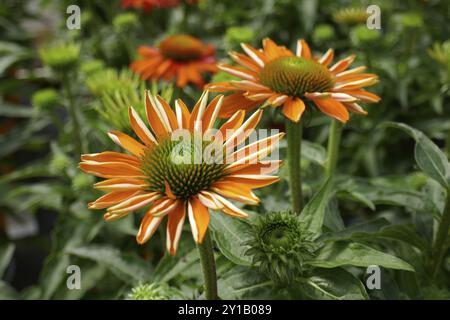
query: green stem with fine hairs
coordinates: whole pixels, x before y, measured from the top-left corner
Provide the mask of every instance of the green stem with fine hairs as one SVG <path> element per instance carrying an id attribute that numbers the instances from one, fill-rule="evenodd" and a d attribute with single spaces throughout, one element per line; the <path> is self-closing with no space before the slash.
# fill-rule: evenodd
<path id="1" fill-rule="evenodd" d="M 302 184 L 301 181 L 301 153 L 302 131 L 302 124 L 300 121 L 296 123 L 286 118 L 287 147 L 287 152 L 288 162 L 290 189 L 291 193 L 292 209 L 294 214 L 300 214 L 303 208 Z"/>
<path id="2" fill-rule="evenodd" d="M 215 261 L 212 241 L 208 231 L 207 230 L 202 243 L 197 245 L 200 257 L 204 280 L 204 284 L 205 296 L 207 300 L 219 300 L 217 288 L 217 279 Z"/>
<path id="3" fill-rule="evenodd" d="M 325 170 L 327 177 L 334 175 L 335 170 L 337 163 L 339 151 L 339 148 L 341 137 L 343 125 L 338 120 L 332 119 L 329 131 L 329 134 L 327 150 L 327 157 L 325 166 Z"/>

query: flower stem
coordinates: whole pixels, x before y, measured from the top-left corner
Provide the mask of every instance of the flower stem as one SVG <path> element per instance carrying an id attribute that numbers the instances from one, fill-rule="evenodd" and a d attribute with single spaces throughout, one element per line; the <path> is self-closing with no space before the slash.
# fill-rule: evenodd
<path id="1" fill-rule="evenodd" d="M 337 120 L 333 119 L 332 118 L 329 134 L 327 150 L 327 158 L 325 166 L 326 175 L 329 177 L 333 175 L 337 164 L 339 149 L 343 125 Z"/>
<path id="2" fill-rule="evenodd" d="M 303 208 L 302 186 L 301 179 L 301 152 L 302 130 L 302 125 L 300 121 L 297 123 L 293 122 L 286 118 L 287 146 L 287 151 L 289 170 L 289 176 L 291 196 L 292 205 L 292 209 L 295 214 L 300 214 Z"/>
<path id="3" fill-rule="evenodd" d="M 450 188 L 447 188 L 447 195 L 446 204 L 441 218 L 436 236 L 434 243 L 432 252 L 433 260 L 433 277 L 436 277 L 439 271 L 447 248 L 446 243 L 448 239 L 448 236 L 450 228 Z"/>
<path id="4" fill-rule="evenodd" d="M 207 230 L 202 243 L 197 245 L 199 251 L 200 259 L 201 264 L 204 278 L 204 284 L 205 296 L 207 300 L 219 300 L 217 288 L 217 279 L 214 255 L 212 241 L 209 234 Z"/>
<path id="5" fill-rule="evenodd" d="M 79 124 L 78 114 L 75 103 L 73 91 L 72 90 L 71 81 L 68 75 L 64 74 L 62 79 L 64 88 L 66 92 L 66 94 L 68 101 L 68 106 L 67 104 L 69 114 L 72 121 L 72 132 L 73 138 L 75 145 L 75 153 L 78 158 L 82 153 L 86 153 L 86 150 L 84 149 L 82 136 L 81 131 L 80 122 Z"/>

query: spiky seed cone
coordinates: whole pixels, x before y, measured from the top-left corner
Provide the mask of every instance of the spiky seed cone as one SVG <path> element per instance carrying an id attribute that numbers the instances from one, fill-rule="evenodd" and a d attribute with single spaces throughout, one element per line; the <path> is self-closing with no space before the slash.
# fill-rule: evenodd
<path id="1" fill-rule="evenodd" d="M 262 70 L 260 74 L 260 79 L 262 83 L 272 89 L 273 91 L 297 97 L 301 97 L 305 92 L 322 92 L 326 91 L 332 87 L 333 83 L 330 73 L 324 66 L 312 60 L 309 60 L 298 57 L 281 57 L 267 64 Z"/>
<path id="2" fill-rule="evenodd" d="M 288 212 L 271 212 L 259 218 L 254 224 L 252 230 L 252 239 L 245 244 L 252 246 L 245 254 L 252 256 L 253 264 L 259 266 L 261 272 L 271 278 L 274 282 L 282 285 L 286 285 L 292 282 L 296 276 L 300 275 L 306 270 L 304 262 L 312 257 L 317 248 L 316 244 L 312 241 L 311 235 L 299 221 L 296 216 Z"/>

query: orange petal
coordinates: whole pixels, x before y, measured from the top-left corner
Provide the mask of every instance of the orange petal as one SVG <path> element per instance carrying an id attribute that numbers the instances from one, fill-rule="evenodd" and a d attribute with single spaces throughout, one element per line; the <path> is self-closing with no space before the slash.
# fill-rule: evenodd
<path id="1" fill-rule="evenodd" d="M 248 214 L 246 213 L 242 210 L 237 207 L 232 203 L 225 198 L 221 196 L 218 194 L 214 194 L 215 198 L 223 205 L 222 211 L 226 213 L 231 216 L 236 217 L 243 218 L 248 217 Z"/>
<path id="2" fill-rule="evenodd" d="M 104 152 L 91 154 L 85 154 L 81 156 L 81 160 L 84 161 L 90 161 L 88 160 L 99 162 L 122 162 L 130 164 L 134 166 L 139 166 L 140 164 L 140 160 L 135 156 L 117 152 L 109 151 Z"/>
<path id="3" fill-rule="evenodd" d="M 230 52 L 229 54 L 233 60 L 242 66 L 247 68 L 255 72 L 259 72 L 261 69 L 261 67 L 257 64 L 250 58 L 240 53 L 234 52 Z"/>
<path id="4" fill-rule="evenodd" d="M 341 91 L 359 99 L 364 102 L 369 103 L 376 103 L 380 101 L 382 99 L 377 95 L 372 93 L 361 89 L 362 90 L 351 90 Z"/>
<path id="5" fill-rule="evenodd" d="M 247 145 L 227 156 L 226 161 L 227 164 L 233 164 L 238 161 L 241 164 L 248 163 L 249 160 L 254 160 L 253 163 L 255 163 L 260 159 L 268 155 L 278 141 L 284 137 L 285 133 L 282 132 L 277 134 L 258 140 Z M 255 155 L 259 155 L 258 157 Z"/>
<path id="6" fill-rule="evenodd" d="M 193 130 L 195 125 L 200 125 L 199 121 L 201 121 L 207 104 L 209 94 L 208 90 L 204 91 L 199 99 L 196 103 L 192 111 L 190 119 L 189 129 Z"/>
<path id="7" fill-rule="evenodd" d="M 93 202 L 88 203 L 88 208 L 91 209 L 103 209 L 114 205 L 118 203 L 126 200 L 135 195 L 139 194 L 141 193 L 135 190 L 130 190 L 126 191 L 120 190 L 122 191 L 113 191 L 106 194 L 102 196 Z"/>
<path id="8" fill-rule="evenodd" d="M 260 51 L 247 44 L 241 44 L 241 46 L 245 52 L 256 64 L 262 68 L 264 67 L 264 66 L 268 61 L 267 57 Z"/>
<path id="9" fill-rule="evenodd" d="M 140 139 L 148 146 L 152 145 L 156 143 L 157 143 L 156 139 L 144 123 L 138 114 L 134 109 L 133 107 L 129 107 L 129 116 L 131 125 L 133 130 Z"/>
<path id="10" fill-rule="evenodd" d="M 339 61 L 335 64 L 329 69 L 330 71 L 331 72 L 335 74 L 343 71 L 346 70 L 355 59 L 356 57 L 357 56 L 353 54 L 348 57 L 344 59 Z"/>
<path id="11" fill-rule="evenodd" d="M 230 137 L 227 137 L 224 146 L 227 150 L 239 145 L 252 133 L 259 122 L 261 118 L 263 110 L 259 109 L 250 116 L 238 129 L 234 131 Z"/>
<path id="12" fill-rule="evenodd" d="M 185 210 L 186 204 L 180 201 L 178 205 L 168 216 L 166 243 L 167 249 L 170 255 L 175 256 L 181 234 L 183 225 L 185 218 Z"/>
<path id="13" fill-rule="evenodd" d="M 203 124 L 202 126 L 203 132 L 205 132 L 209 129 L 212 128 L 218 116 L 220 110 L 223 103 L 224 97 L 223 95 L 217 95 L 211 102 L 206 109 L 202 120 Z"/>
<path id="14" fill-rule="evenodd" d="M 305 106 L 304 102 L 300 99 L 298 98 L 294 98 L 296 99 L 288 99 L 284 104 L 282 111 L 285 116 L 289 119 L 294 122 L 298 122 L 300 119 L 302 115 L 305 110 Z"/>
<path id="15" fill-rule="evenodd" d="M 282 160 L 273 160 L 271 161 L 261 161 L 257 163 L 251 164 L 246 164 L 238 165 L 227 170 L 228 173 L 243 175 L 254 174 L 268 174 L 279 169 L 279 168 L 282 164 Z"/>
<path id="16" fill-rule="evenodd" d="M 199 200 L 203 203 L 202 204 L 211 209 L 215 210 L 219 210 L 223 208 L 223 206 L 216 198 L 213 193 L 206 191 L 201 191 L 198 195 Z"/>
<path id="17" fill-rule="evenodd" d="M 279 181 L 279 177 L 275 176 L 263 175 L 238 175 L 234 174 L 226 177 L 221 180 L 224 182 L 233 183 L 246 185 L 247 187 L 252 189 L 264 187 Z"/>
<path id="18" fill-rule="evenodd" d="M 177 119 L 178 128 L 181 129 L 189 129 L 190 115 L 189 111 L 187 107 L 181 99 L 177 99 L 175 102 L 176 115 Z"/>
<path id="19" fill-rule="evenodd" d="M 226 137 L 226 134 L 228 130 L 232 131 L 235 130 L 242 125 L 245 115 L 245 111 L 241 110 L 238 110 L 220 127 L 219 132 L 221 136 L 222 141 L 224 141 Z"/>
<path id="20" fill-rule="evenodd" d="M 316 105 L 320 110 L 322 112 L 344 123 L 348 121 L 349 117 L 349 114 L 347 110 L 343 104 L 339 102 L 332 99 L 316 99 L 314 100 L 313 100 Z"/>
<path id="21" fill-rule="evenodd" d="M 306 59 L 311 59 L 311 51 L 309 46 L 305 40 L 304 39 L 300 39 L 297 43 L 297 50 L 296 55 L 300 57 L 302 57 Z"/>
<path id="22" fill-rule="evenodd" d="M 134 139 L 126 134 L 123 133 L 119 131 L 111 131 L 107 133 L 109 134 L 108 135 L 115 143 L 128 151 L 133 154 L 140 157 L 144 154 L 145 146 L 138 142 Z"/>
<path id="23" fill-rule="evenodd" d="M 115 215 L 132 212 L 150 204 L 154 201 L 160 198 L 160 194 L 156 192 L 149 192 L 142 194 L 138 194 L 131 197 L 120 203 L 113 206 L 108 209 L 108 213 Z"/>
<path id="24" fill-rule="evenodd" d="M 236 111 L 240 110 L 249 111 L 253 109 L 264 101 L 256 101 L 248 99 L 243 95 L 243 92 L 237 92 L 225 97 L 219 115 L 222 118 L 228 118 L 233 115 Z"/>
<path id="25" fill-rule="evenodd" d="M 332 49 L 328 49 L 326 53 L 320 58 L 318 62 L 323 65 L 326 66 L 328 66 L 332 61 L 334 57 L 334 50 Z"/>
<path id="26" fill-rule="evenodd" d="M 220 64 L 219 66 L 218 64 L 219 69 L 234 76 L 242 79 L 251 80 L 256 80 L 258 75 L 254 72 L 240 67 L 235 67 L 224 64 Z"/>
<path id="27" fill-rule="evenodd" d="M 189 200 L 188 205 L 188 214 L 192 232 L 194 239 L 197 243 L 202 243 L 203 239 L 208 227 L 210 219 L 208 208 L 204 206 L 198 198 L 194 196 Z"/>
<path id="28" fill-rule="evenodd" d="M 126 163 L 114 162 L 106 162 L 102 163 L 93 161 L 87 161 L 79 163 L 79 168 L 85 172 L 92 174 L 99 177 L 106 178 L 145 178 L 145 177 L 139 168 Z"/>
<path id="29" fill-rule="evenodd" d="M 141 222 L 139 230 L 137 234 L 136 239 L 139 244 L 143 244 L 149 240 L 155 232 L 160 224 L 163 218 L 164 217 L 155 217 L 148 212 L 147 212 L 143 218 Z"/>
<path id="30" fill-rule="evenodd" d="M 162 198 L 153 202 L 152 206 L 149 211 L 152 215 L 157 216 L 163 216 L 170 213 L 171 212 L 178 206 L 178 201 L 168 198 Z"/>
<path id="31" fill-rule="evenodd" d="M 233 183 L 219 181 L 213 184 L 211 190 L 225 197 L 247 204 L 254 205 L 259 203 L 259 200 L 247 185 L 241 184 L 231 184 Z"/>
<path id="32" fill-rule="evenodd" d="M 121 191 L 134 190 L 134 191 L 142 189 L 149 186 L 145 181 L 140 179 L 122 178 L 113 178 L 109 179 L 94 184 L 94 188 L 101 190 L 110 191 Z"/>
<path id="33" fill-rule="evenodd" d="M 161 113 L 164 113 L 168 119 L 171 129 L 173 130 L 177 128 L 177 122 L 176 117 L 174 112 L 166 101 L 164 101 L 158 94 L 156 97 L 156 102 L 158 105 L 161 111 Z"/>
<path id="34" fill-rule="evenodd" d="M 170 128 L 168 127 L 168 123 L 164 122 L 159 110 L 156 105 L 155 101 L 151 101 L 154 99 L 150 95 L 148 91 L 146 91 L 145 96 L 145 102 L 146 112 L 147 118 L 151 128 L 158 138 L 165 137 L 170 132 Z"/>

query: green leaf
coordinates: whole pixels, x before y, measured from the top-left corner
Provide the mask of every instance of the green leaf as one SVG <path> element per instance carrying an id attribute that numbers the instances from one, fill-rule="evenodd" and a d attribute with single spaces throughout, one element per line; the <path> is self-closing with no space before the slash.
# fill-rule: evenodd
<path id="1" fill-rule="evenodd" d="M 155 282 L 167 282 L 191 267 L 192 266 L 199 263 L 199 257 L 198 252 L 196 248 L 192 249 L 192 248 L 188 251 L 181 251 L 179 247 L 176 258 L 167 254 L 162 258 L 155 269 L 153 276 Z"/>
<path id="2" fill-rule="evenodd" d="M 332 190 L 333 182 L 332 178 L 329 178 L 323 185 L 320 189 L 313 197 L 305 207 L 299 217 L 299 220 L 304 223 L 308 230 L 318 235 L 322 232 L 321 231 L 324 219 L 325 211 L 329 202 L 329 201 L 333 194 Z"/>
<path id="3" fill-rule="evenodd" d="M 276 299 L 279 293 L 275 291 L 275 286 L 273 282 L 264 278 L 253 268 L 249 268 L 238 266 L 231 270 L 218 281 L 219 298 L 227 300 L 230 299 Z"/>
<path id="4" fill-rule="evenodd" d="M 333 268 L 350 265 L 361 267 L 367 267 L 371 265 L 376 265 L 387 268 L 410 271 L 414 271 L 413 267 L 404 261 L 396 257 L 374 249 L 359 243 L 349 243 L 341 241 L 326 244 L 320 249 L 317 256 L 312 260 L 307 263 L 313 266 L 324 268 Z"/>
<path id="5" fill-rule="evenodd" d="M 245 254 L 249 247 L 242 244 L 250 239 L 249 229 L 249 225 L 247 221 L 230 217 L 224 214 L 215 212 L 211 216 L 210 227 L 213 232 L 213 237 L 217 246 L 224 256 L 236 264 L 241 265 L 249 266 L 252 264 L 251 257 Z"/>
<path id="6" fill-rule="evenodd" d="M 374 205 L 384 205 L 399 206 L 407 208 L 417 212 L 430 213 L 437 216 L 440 212 L 434 202 L 430 200 L 428 195 L 424 193 L 415 190 L 403 180 L 402 182 L 398 182 L 396 178 L 370 179 L 370 180 L 357 178 L 346 177 L 336 185 L 339 197 L 350 198 L 354 200 L 358 197 L 357 201 L 362 202 L 372 209 L 375 209 Z"/>
<path id="7" fill-rule="evenodd" d="M 16 169 L 10 173 L 3 175 L 0 179 L 0 183 L 10 182 L 25 179 L 36 177 L 49 177 L 54 175 L 50 173 L 48 163 L 44 163 L 41 161 L 35 163 L 29 164 L 23 167 Z"/>
<path id="8" fill-rule="evenodd" d="M 353 225 L 349 227 L 342 230 L 336 232 L 324 233 L 320 238 L 321 241 L 330 241 L 347 240 L 359 235 L 373 234 L 380 230 L 384 227 L 389 225 L 389 221 L 384 218 L 380 218 L 367 222 Z"/>
<path id="9" fill-rule="evenodd" d="M 112 247 L 100 245 L 90 245 L 76 248 L 71 248 L 66 251 L 68 253 L 83 258 L 92 260 L 106 267 L 122 280 L 128 282 L 133 282 L 132 280 L 145 282 L 151 280 L 151 270 L 149 265 L 141 259 L 135 256 L 126 256 L 122 254 L 120 250 Z"/>
<path id="10" fill-rule="evenodd" d="M 0 149 L 0 158 L 5 157 L 15 152 L 26 144 L 29 144 L 39 139 L 37 132 L 41 130 L 49 124 L 49 119 L 38 119 L 29 121 L 26 125 L 22 125 L 18 126 L 7 133 L 0 136 L 0 145 L 2 146 Z"/>
<path id="11" fill-rule="evenodd" d="M 18 292 L 7 283 L 1 280 L 0 281 L 0 300 L 15 300 L 20 299 L 20 296 Z"/>
<path id="12" fill-rule="evenodd" d="M 324 166 L 325 165 L 326 157 L 326 150 L 322 145 L 305 140 L 303 140 L 302 143 L 302 157 L 303 157 L 320 165 L 320 166 Z"/>
<path id="13" fill-rule="evenodd" d="M 5 101 L 0 101 L 0 116 L 6 117 L 17 118 L 29 118 L 35 116 L 36 113 L 35 110 L 30 107 L 18 105 L 16 105 L 4 102 Z"/>
<path id="14" fill-rule="evenodd" d="M 415 158 L 418 165 L 422 171 L 441 184 L 445 189 L 450 189 L 450 165 L 448 160 L 444 153 L 440 150 L 438 146 L 431 141 L 424 133 L 405 124 L 392 122 L 387 122 L 384 126 L 393 127 L 401 130 L 409 135 L 416 141 L 415 150 Z"/>
<path id="15" fill-rule="evenodd" d="M 300 291 L 303 294 L 314 300 L 364 300 L 369 298 L 363 284 L 349 272 L 341 268 L 337 268 L 332 270 L 322 269 L 315 269 L 310 277 L 299 279 Z"/>
<path id="16" fill-rule="evenodd" d="M 3 276 L 6 270 L 9 265 L 13 255 L 15 249 L 15 245 L 11 243 L 0 246 L 0 278 Z"/>
<path id="17" fill-rule="evenodd" d="M 324 234 L 320 239 L 322 241 L 355 240 L 359 240 L 370 241 L 377 238 L 380 239 L 397 240 L 411 245 L 423 251 L 427 252 L 430 248 L 426 240 L 419 235 L 412 224 L 398 224 L 392 225 L 384 218 L 379 218 L 377 219 L 363 223 L 354 225 L 341 231 Z"/>

